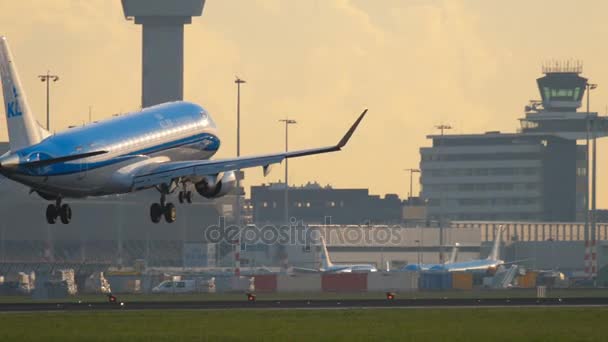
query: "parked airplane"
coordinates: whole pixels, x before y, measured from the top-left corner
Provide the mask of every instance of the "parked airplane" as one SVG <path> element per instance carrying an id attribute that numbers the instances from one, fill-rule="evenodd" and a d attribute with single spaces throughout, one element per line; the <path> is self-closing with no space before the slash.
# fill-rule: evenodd
<path id="1" fill-rule="evenodd" d="M 324 238 L 321 235 L 322 251 L 321 258 L 322 262 L 321 267 L 319 271 L 329 273 L 359 273 L 378 272 L 377 268 L 373 265 L 369 264 L 343 264 L 337 265 L 333 264 L 330 258 L 326 245 Z"/>
<path id="2" fill-rule="evenodd" d="M 431 271 L 446 271 L 450 272 L 465 271 L 486 271 L 490 269 L 496 269 L 498 266 L 506 264 L 503 260 L 499 259 L 499 253 L 503 228 L 502 226 L 497 229 L 497 234 L 495 238 L 492 250 L 486 259 L 479 259 L 462 262 L 456 262 L 451 264 L 439 265 L 430 268 Z"/>
<path id="3" fill-rule="evenodd" d="M 405 266 L 400 270 L 402 271 L 426 271 L 435 268 L 443 266 L 444 264 L 443 264 L 437 263 L 439 264 L 409 264 Z M 449 260 L 444 263 L 447 264 L 451 264 L 456 262 L 459 248 L 460 244 L 459 243 L 455 243 L 452 249 L 451 255 Z"/>
<path id="4" fill-rule="evenodd" d="M 320 236 L 322 249 L 321 254 L 321 264 L 319 268 L 312 268 L 294 267 L 291 269 L 295 272 L 314 273 L 360 273 L 377 272 L 378 270 L 374 265 L 368 264 L 341 264 L 337 265 L 332 263 L 326 245 L 324 238 Z M 387 262 L 387 272 L 389 271 Z"/>
<path id="5" fill-rule="evenodd" d="M 162 104 L 124 115 L 51 135 L 36 122 L 27 102 L 6 38 L 0 36 L 0 74 L 3 89 L 9 138 L 10 151 L 0 157 L 0 173 L 8 178 L 23 184 L 46 200 L 55 201 L 47 206 L 46 217 L 48 224 L 54 224 L 58 218 L 65 224 L 70 222 L 72 215 L 71 206 L 62 202 L 64 198 L 77 198 L 127 193 L 155 187 L 160 193 L 160 201 L 150 206 L 150 218 L 156 224 L 163 216 L 168 223 L 176 220 L 176 207 L 167 200 L 167 195 L 179 190 L 179 201 L 191 203 L 193 193 L 187 189 L 191 186 L 204 198 L 216 198 L 225 195 L 235 187 L 236 179 L 235 170 L 260 166 L 266 176 L 272 164 L 280 163 L 285 159 L 337 151 L 344 147 L 367 112 L 363 112 L 336 145 L 326 147 L 255 156 L 210 160 L 220 147 L 217 128 L 208 112 L 196 104 L 180 101 Z"/>

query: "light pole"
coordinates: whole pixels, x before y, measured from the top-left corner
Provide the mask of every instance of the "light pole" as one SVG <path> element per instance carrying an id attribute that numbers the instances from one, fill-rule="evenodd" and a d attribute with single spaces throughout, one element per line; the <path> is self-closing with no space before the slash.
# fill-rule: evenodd
<path id="1" fill-rule="evenodd" d="M 50 81 L 57 82 L 60 78 L 56 75 L 51 75 L 48 69 L 46 75 L 37 75 L 41 82 L 46 82 L 46 130 L 50 132 Z M 47 245 L 49 249 L 50 253 L 50 260 L 54 260 L 54 252 L 53 233 L 51 229 L 50 225 L 47 225 Z"/>
<path id="2" fill-rule="evenodd" d="M 285 181 L 284 202 L 285 224 L 289 227 L 289 216 L 288 193 L 288 160 L 289 159 L 285 158 Z M 288 129 L 290 124 L 296 124 L 296 121 L 288 118 L 278 120 L 285 124 L 285 152 L 288 152 Z"/>
<path id="3" fill-rule="evenodd" d="M 237 157 L 240 157 L 240 89 L 241 85 L 247 82 L 243 80 L 237 76 L 234 82 L 237 86 L 237 133 L 236 131 L 237 139 L 237 152 L 236 150 Z M 241 179 L 241 171 L 240 168 L 237 172 L 237 185 L 236 204 L 235 219 L 236 223 L 240 228 L 241 212 L 241 205 L 240 201 L 241 193 L 240 195 L 241 189 L 240 183 Z"/>
<path id="4" fill-rule="evenodd" d="M 421 261 L 421 242 L 422 241 L 418 240 L 413 241 L 416 243 L 418 248 L 417 249 L 417 264 L 420 266 L 422 262 Z"/>
<path id="5" fill-rule="evenodd" d="M 448 130 L 453 128 L 449 125 L 442 124 L 440 125 L 436 125 L 435 128 L 440 130 L 441 134 L 442 138 L 444 134 L 444 130 Z"/>
<path id="6" fill-rule="evenodd" d="M 597 88 L 597 84 L 586 83 L 587 97 L 587 102 L 586 115 L 587 121 L 586 160 L 587 164 L 586 181 L 586 192 L 585 215 L 585 220 L 586 230 L 588 230 L 587 236 L 591 241 L 591 254 L 595 253 L 596 233 L 596 150 L 597 146 L 596 143 L 595 120 L 591 120 L 590 115 L 590 92 Z M 591 216 L 589 213 L 589 144 L 590 132 L 591 130 L 593 149 L 592 161 L 591 202 Z M 596 270 L 594 269 L 595 265 L 595 261 L 592 257 L 591 262 L 591 276 L 593 276 Z M 589 228 L 589 216 L 591 217 L 591 224 Z"/>
<path id="7" fill-rule="evenodd" d="M 443 221 L 443 207 L 444 203 L 443 194 L 443 190 L 440 190 L 440 201 L 439 206 L 440 210 L 439 219 L 439 262 L 444 264 L 444 245 L 443 247 L 444 242 Z M 434 127 L 440 130 L 441 134 L 440 143 L 439 145 L 442 146 L 443 142 L 444 130 L 452 129 L 451 125 L 441 124 Z"/>
<path id="8" fill-rule="evenodd" d="M 56 82 L 60 78 L 56 75 L 51 75 L 49 71 L 44 75 L 38 75 L 39 79 L 43 82 L 46 82 L 46 127 L 47 131 L 50 131 L 50 81 Z"/>
<path id="9" fill-rule="evenodd" d="M 414 197 L 413 194 L 413 173 L 418 173 L 422 172 L 418 169 L 410 168 L 406 169 L 403 170 L 405 171 L 409 171 L 410 173 L 410 181 L 409 188 L 408 199 L 412 197 Z"/>

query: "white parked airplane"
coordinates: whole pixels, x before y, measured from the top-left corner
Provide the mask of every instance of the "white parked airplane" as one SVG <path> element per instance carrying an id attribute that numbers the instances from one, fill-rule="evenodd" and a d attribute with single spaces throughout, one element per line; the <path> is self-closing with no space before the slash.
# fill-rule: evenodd
<path id="1" fill-rule="evenodd" d="M 322 262 L 321 267 L 319 270 L 320 272 L 331 273 L 359 273 L 378 272 L 377 268 L 373 265 L 369 264 L 341 264 L 337 265 L 332 263 L 324 238 L 321 235 L 322 251 L 321 258 Z"/>
<path id="2" fill-rule="evenodd" d="M 179 202 L 191 202 L 193 192 L 186 190 L 192 185 L 199 194 L 206 198 L 216 198 L 227 194 L 236 185 L 235 170 L 260 166 L 266 176 L 270 170 L 270 166 L 285 159 L 342 150 L 365 115 L 365 110 L 336 145 L 299 151 L 233 158 L 210 160 L 220 147 L 217 128 L 208 112 L 196 104 L 180 101 L 162 104 L 124 115 L 51 135 L 36 122 L 28 104 L 11 54 L 5 37 L 0 37 L 0 69 L 9 137 L 10 151 L 0 157 L 0 173 L 8 178 L 23 184 L 45 199 L 56 202 L 47 206 L 46 217 L 48 223 L 53 224 L 59 217 L 64 224 L 71 222 L 72 210 L 68 204 L 62 204 L 63 198 L 78 198 L 127 193 L 155 187 L 160 193 L 160 201 L 150 206 L 150 219 L 157 224 L 163 216 L 168 223 L 176 220 L 176 207 L 165 198 L 179 189 Z"/>

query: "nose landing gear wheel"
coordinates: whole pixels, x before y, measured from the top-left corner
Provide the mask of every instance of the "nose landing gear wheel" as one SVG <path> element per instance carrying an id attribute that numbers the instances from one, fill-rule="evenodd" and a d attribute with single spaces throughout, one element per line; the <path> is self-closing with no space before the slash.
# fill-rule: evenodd
<path id="1" fill-rule="evenodd" d="M 173 223 L 176 219 L 176 207 L 171 203 L 167 203 L 165 206 L 164 210 L 164 214 L 165 220 L 169 223 Z"/>
<path id="2" fill-rule="evenodd" d="M 159 203 L 153 203 L 150 208 L 150 216 L 153 223 L 159 223 L 163 214 L 163 209 Z"/>
<path id="3" fill-rule="evenodd" d="M 53 204 L 49 204 L 47 207 L 46 211 L 46 215 L 47 223 L 51 224 L 55 224 L 57 219 L 57 210 L 55 205 Z"/>

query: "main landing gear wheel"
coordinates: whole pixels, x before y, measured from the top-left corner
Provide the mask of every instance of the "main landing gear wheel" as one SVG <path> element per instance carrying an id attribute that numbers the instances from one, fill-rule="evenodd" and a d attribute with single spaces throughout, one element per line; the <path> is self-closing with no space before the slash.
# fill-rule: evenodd
<path id="1" fill-rule="evenodd" d="M 176 211 L 176 207 L 171 203 L 167 203 L 164 209 L 164 214 L 165 220 L 169 223 L 173 223 L 176 219 L 177 212 Z"/>
<path id="2" fill-rule="evenodd" d="M 178 199 L 180 204 L 185 203 L 183 202 L 192 203 L 192 191 L 180 191 L 178 194 Z"/>
<path id="3" fill-rule="evenodd" d="M 175 222 L 177 214 L 176 207 L 171 203 L 165 203 L 165 195 L 166 194 L 162 193 L 160 203 L 153 203 L 150 208 L 150 216 L 153 223 L 159 223 L 162 217 L 164 217 L 167 223 L 171 223 Z"/>
<path id="4" fill-rule="evenodd" d="M 61 223 L 66 224 L 70 223 L 72 216 L 72 212 L 71 207 L 67 204 L 63 204 L 61 207 L 60 212 Z"/>
<path id="5" fill-rule="evenodd" d="M 159 223 L 163 214 L 163 209 L 159 203 L 153 203 L 150 208 L 150 216 L 153 223 Z"/>
<path id="6" fill-rule="evenodd" d="M 57 219 L 57 212 L 56 207 L 54 204 L 50 204 L 47 206 L 46 215 L 47 223 L 51 224 L 55 224 Z"/>
<path id="7" fill-rule="evenodd" d="M 63 224 L 69 224 L 71 220 L 72 216 L 72 212 L 71 207 L 67 204 L 61 204 L 61 199 L 58 199 L 56 204 L 48 204 L 46 211 L 46 215 L 47 223 L 52 224 L 56 224 L 58 217 Z"/>

